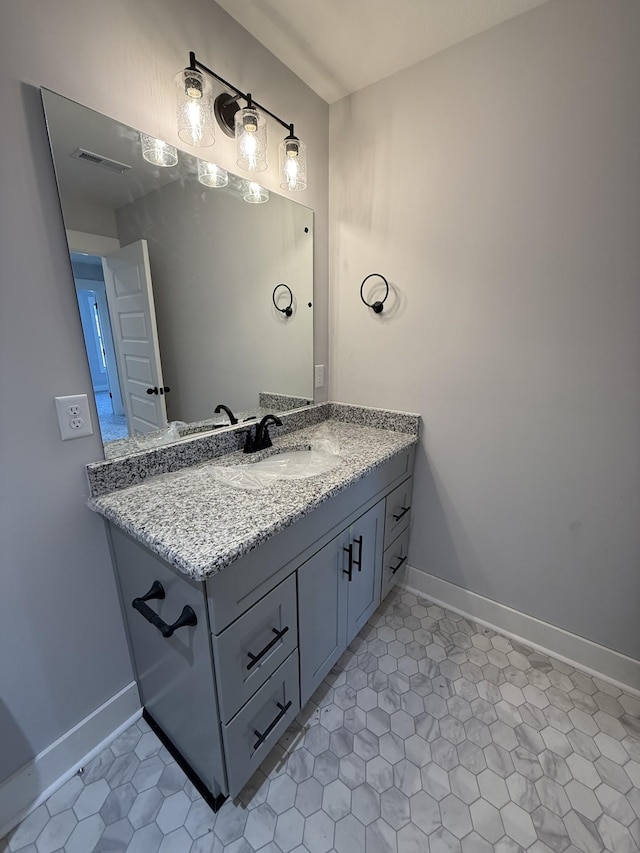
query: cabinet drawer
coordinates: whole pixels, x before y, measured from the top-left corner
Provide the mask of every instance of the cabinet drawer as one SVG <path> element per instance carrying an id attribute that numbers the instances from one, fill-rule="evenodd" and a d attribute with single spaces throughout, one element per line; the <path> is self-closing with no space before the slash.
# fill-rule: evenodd
<path id="1" fill-rule="evenodd" d="M 408 552 L 409 530 L 408 525 L 399 536 L 384 552 L 382 576 L 382 587 L 381 598 L 384 599 L 394 585 L 405 578 Z"/>
<path id="2" fill-rule="evenodd" d="M 220 713 L 222 722 L 228 722 L 253 694 L 275 671 L 297 646 L 296 583 L 294 574 L 281 583 L 233 623 L 220 635 L 212 637 Z"/>
<path id="3" fill-rule="evenodd" d="M 410 514 L 413 478 L 410 477 L 387 496 L 386 501 L 385 533 L 384 542 L 385 549 L 390 545 L 404 528 L 408 527 Z"/>
<path id="4" fill-rule="evenodd" d="M 295 650 L 280 667 L 228 724 L 221 726 L 226 759 L 229 796 L 235 797 L 283 734 L 299 710 L 298 656 Z"/>

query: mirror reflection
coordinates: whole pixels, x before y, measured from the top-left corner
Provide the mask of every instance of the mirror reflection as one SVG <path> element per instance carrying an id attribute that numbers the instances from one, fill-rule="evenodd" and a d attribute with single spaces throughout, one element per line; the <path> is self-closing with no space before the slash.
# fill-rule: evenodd
<path id="1" fill-rule="evenodd" d="M 68 243 L 78 303 L 106 457 L 178 439 L 186 434 L 229 425 L 231 417 L 241 420 L 307 404 L 313 397 L 313 212 L 301 205 L 154 139 L 45 89 L 42 93 Z"/>

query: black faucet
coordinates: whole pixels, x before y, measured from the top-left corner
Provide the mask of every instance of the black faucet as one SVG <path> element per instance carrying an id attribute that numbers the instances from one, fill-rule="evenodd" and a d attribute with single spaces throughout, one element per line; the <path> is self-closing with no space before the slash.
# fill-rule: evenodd
<path id="1" fill-rule="evenodd" d="M 214 413 L 219 414 L 222 410 L 227 414 L 230 420 L 230 425 L 235 425 L 238 423 L 238 419 L 234 415 L 230 409 L 230 408 L 222 404 L 220 404 L 215 408 Z"/>
<path id="2" fill-rule="evenodd" d="M 278 426 L 282 426 L 282 421 L 275 415 L 270 413 L 265 415 L 256 427 L 255 435 L 253 438 L 250 430 L 248 431 L 244 450 L 245 454 L 266 449 L 272 446 L 272 442 L 267 427 L 270 422 Z"/>

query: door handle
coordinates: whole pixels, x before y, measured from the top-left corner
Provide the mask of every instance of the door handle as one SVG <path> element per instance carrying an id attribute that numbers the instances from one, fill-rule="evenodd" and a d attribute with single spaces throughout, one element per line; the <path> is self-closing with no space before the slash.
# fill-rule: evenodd
<path id="1" fill-rule="evenodd" d="M 153 386 L 155 387 L 150 387 L 146 389 L 146 393 L 149 395 L 154 394 L 158 395 L 159 394 L 159 390 L 157 386 Z"/>
<path id="2" fill-rule="evenodd" d="M 286 713 L 292 705 L 292 700 L 289 700 L 284 706 L 277 701 L 276 706 L 280 711 L 264 732 L 260 732 L 256 729 L 254 730 L 254 734 L 258 739 L 252 748 L 255 750 L 265 741 L 271 732 Z"/>
<path id="3" fill-rule="evenodd" d="M 349 560 L 348 565 L 348 569 L 343 569 L 343 574 L 347 574 L 349 582 L 353 581 L 352 580 L 353 566 L 353 545 L 350 543 L 348 547 L 344 547 L 343 550 L 344 552 L 348 553 Z"/>
<path id="4" fill-rule="evenodd" d="M 393 518 L 396 522 L 400 520 L 404 515 L 410 511 L 411 507 L 412 506 L 407 506 L 409 507 L 401 507 L 401 510 L 399 514 L 395 514 L 394 513 Z"/>
<path id="5" fill-rule="evenodd" d="M 394 567 L 390 567 L 390 570 L 393 576 L 399 570 L 406 561 L 407 560 L 407 556 L 403 556 L 400 560 L 398 564 Z"/>
<path id="6" fill-rule="evenodd" d="M 158 629 L 165 638 L 170 638 L 178 628 L 197 625 L 197 618 L 195 613 L 189 605 L 185 605 L 179 617 L 173 624 L 169 625 L 145 603 L 150 599 L 165 599 L 165 592 L 161 583 L 155 580 L 148 592 L 144 596 L 135 598 L 132 602 L 132 607 L 138 611 L 148 622 Z"/>
<path id="7" fill-rule="evenodd" d="M 272 628 L 272 632 L 276 636 L 256 655 L 250 652 L 246 652 L 250 659 L 250 663 L 245 668 L 249 670 L 258 663 L 261 658 L 271 650 L 282 638 L 288 631 L 290 627 L 286 626 L 281 630 L 279 632 L 277 628 Z"/>
<path id="8" fill-rule="evenodd" d="M 363 545 L 363 536 L 361 536 L 355 539 L 354 538 L 354 543 L 357 543 L 359 547 L 358 560 L 353 559 L 353 563 L 357 568 L 359 573 L 361 570 L 362 553 Z"/>

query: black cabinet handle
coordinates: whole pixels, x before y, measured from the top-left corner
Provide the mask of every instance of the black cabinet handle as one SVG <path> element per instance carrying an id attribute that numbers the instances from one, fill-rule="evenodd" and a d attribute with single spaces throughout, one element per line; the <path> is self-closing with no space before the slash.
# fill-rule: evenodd
<path id="1" fill-rule="evenodd" d="M 245 669 L 249 670 L 258 663 L 261 658 L 269 652 L 288 631 L 290 627 L 286 626 L 279 632 L 276 628 L 272 628 L 272 632 L 276 635 L 256 656 L 250 652 L 247 652 L 250 662 Z"/>
<path id="2" fill-rule="evenodd" d="M 165 592 L 163 587 L 161 583 L 157 580 L 155 580 L 152 585 L 148 592 L 143 596 L 134 600 L 138 601 L 145 602 L 149 600 L 156 599 L 165 599 Z"/>
<path id="3" fill-rule="evenodd" d="M 353 563 L 357 568 L 359 573 L 361 570 L 362 553 L 363 545 L 363 536 L 361 536 L 356 539 L 354 539 L 354 543 L 357 543 L 359 547 L 359 551 L 358 560 L 353 559 Z"/>
<path id="4" fill-rule="evenodd" d="M 410 511 L 411 507 L 412 506 L 407 506 L 409 507 L 401 507 L 401 511 L 399 514 L 395 514 L 394 513 L 393 518 L 396 522 L 400 520 L 406 513 Z"/>
<path id="5" fill-rule="evenodd" d="M 399 570 L 406 561 L 407 560 L 407 556 L 403 556 L 400 560 L 397 566 L 389 568 L 393 576 Z"/>
<path id="6" fill-rule="evenodd" d="M 170 638 L 176 630 L 182 627 L 197 625 L 197 618 L 195 613 L 189 605 L 185 605 L 179 617 L 173 624 L 169 625 L 145 603 L 150 599 L 165 599 L 165 591 L 160 582 L 156 580 L 148 592 L 144 596 L 135 598 L 132 603 L 132 607 L 138 611 L 144 618 L 158 629 L 165 638 Z"/>
<path id="7" fill-rule="evenodd" d="M 349 582 L 353 581 L 352 580 L 353 566 L 353 545 L 349 543 L 349 546 L 342 548 L 344 552 L 348 553 L 349 557 L 348 569 L 343 569 L 343 574 L 347 574 Z"/>
<path id="8" fill-rule="evenodd" d="M 254 730 L 254 733 L 258 739 L 254 745 L 254 750 L 258 748 L 266 739 L 291 706 L 293 701 L 289 700 L 284 706 L 280 703 L 275 703 L 279 709 L 279 713 L 276 717 L 263 733 Z"/>

